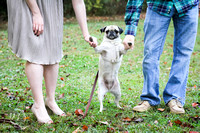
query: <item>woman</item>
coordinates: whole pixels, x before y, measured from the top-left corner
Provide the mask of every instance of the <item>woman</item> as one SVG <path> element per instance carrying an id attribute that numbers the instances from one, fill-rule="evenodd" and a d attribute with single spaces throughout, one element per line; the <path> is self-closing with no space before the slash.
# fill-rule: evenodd
<path id="1" fill-rule="evenodd" d="M 55 93 L 56 85 L 58 74 L 59 63 L 62 57 L 62 48 L 63 26 L 63 0 L 18 0 L 20 1 L 7 0 L 8 12 L 8 37 L 9 45 L 14 53 L 19 57 L 23 59 L 27 60 L 26 67 L 25 71 L 33 94 L 34 103 L 31 109 L 37 119 L 39 123 L 53 123 L 52 119 L 51 119 L 46 110 L 45 105 L 53 111 L 57 115 L 61 116 L 65 116 L 65 113 L 60 109 L 56 103 L 55 98 Z M 84 2 L 83 0 L 72 0 L 73 7 L 79 24 L 81 28 L 85 41 L 89 42 L 91 46 L 97 45 L 96 38 L 94 42 L 89 41 L 90 36 L 88 31 L 86 19 L 86 14 Z M 42 82 L 44 76 L 46 91 L 46 98 L 44 102 L 42 91 Z"/>

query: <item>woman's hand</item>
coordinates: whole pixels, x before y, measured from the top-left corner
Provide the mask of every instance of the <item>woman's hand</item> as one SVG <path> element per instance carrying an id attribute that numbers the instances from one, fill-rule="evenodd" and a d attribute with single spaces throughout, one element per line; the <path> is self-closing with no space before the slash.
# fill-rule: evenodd
<path id="1" fill-rule="evenodd" d="M 33 30 L 34 34 L 38 36 L 42 34 L 44 29 L 44 25 L 43 18 L 40 13 L 38 14 L 33 14 L 33 19 L 32 17 L 33 21 L 32 19 L 33 23 Z"/>
<path id="2" fill-rule="evenodd" d="M 36 0 L 26 0 L 26 2 L 32 13 L 33 29 L 34 34 L 38 36 L 43 33 L 44 27 L 44 23 L 43 18 L 40 12 L 40 10 L 37 4 Z"/>
<path id="3" fill-rule="evenodd" d="M 97 38 L 89 35 L 85 37 L 84 36 L 85 41 L 89 43 L 91 47 L 95 48 L 97 46 L 98 42 L 97 43 Z"/>

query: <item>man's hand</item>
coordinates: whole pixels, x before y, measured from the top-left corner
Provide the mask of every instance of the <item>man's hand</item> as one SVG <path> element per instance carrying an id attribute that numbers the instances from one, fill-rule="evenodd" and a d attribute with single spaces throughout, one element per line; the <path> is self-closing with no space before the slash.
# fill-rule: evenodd
<path id="1" fill-rule="evenodd" d="M 133 49 L 135 37 L 132 35 L 126 35 L 123 41 L 124 46 L 126 50 L 131 49 Z M 128 45 L 131 43 L 133 45 Z"/>

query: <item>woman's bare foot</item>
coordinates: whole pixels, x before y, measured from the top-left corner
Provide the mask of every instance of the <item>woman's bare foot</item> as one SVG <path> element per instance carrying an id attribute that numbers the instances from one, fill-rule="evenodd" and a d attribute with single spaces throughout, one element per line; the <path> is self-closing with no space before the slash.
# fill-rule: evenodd
<path id="1" fill-rule="evenodd" d="M 44 108 L 43 106 L 41 107 L 34 104 L 33 105 L 31 109 L 34 114 L 36 117 L 38 122 L 41 123 L 45 123 L 49 124 L 53 123 L 53 122 L 49 115 L 48 114 L 46 109 L 44 105 Z"/>
<path id="2" fill-rule="evenodd" d="M 51 101 L 47 99 L 45 101 L 45 105 L 55 114 L 61 116 L 66 116 L 66 114 L 60 109 L 55 101 Z"/>

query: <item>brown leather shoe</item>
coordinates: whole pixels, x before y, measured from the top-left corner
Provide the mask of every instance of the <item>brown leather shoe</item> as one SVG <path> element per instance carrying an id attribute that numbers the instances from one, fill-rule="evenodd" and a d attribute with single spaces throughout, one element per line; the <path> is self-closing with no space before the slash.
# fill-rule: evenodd
<path id="1" fill-rule="evenodd" d="M 186 113 L 185 112 L 185 111 L 181 103 L 176 99 L 172 99 L 170 102 L 169 101 L 167 105 L 169 106 L 170 110 L 171 113 L 180 114 Z"/>
<path id="2" fill-rule="evenodd" d="M 143 112 L 149 110 L 151 107 L 148 101 L 141 101 L 138 105 L 133 108 L 134 111 Z"/>

